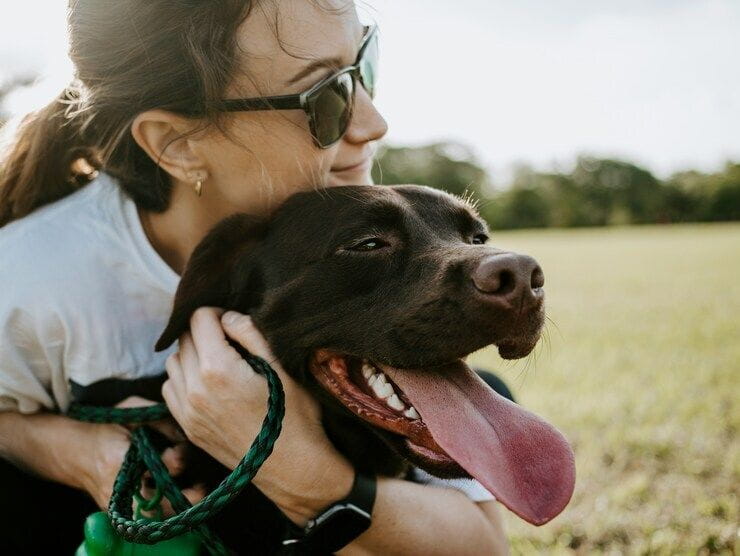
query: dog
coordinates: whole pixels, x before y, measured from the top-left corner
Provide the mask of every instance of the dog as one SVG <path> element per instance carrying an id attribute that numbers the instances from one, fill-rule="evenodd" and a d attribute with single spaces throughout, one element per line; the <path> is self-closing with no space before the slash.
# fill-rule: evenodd
<path id="1" fill-rule="evenodd" d="M 533 524 L 543 524 L 561 512 L 572 496 L 575 473 L 572 451 L 560 433 L 539 418 L 495 393 L 463 361 L 468 354 L 494 343 L 503 359 L 521 358 L 531 352 L 540 336 L 544 321 L 544 274 L 535 259 L 488 245 L 489 230 L 470 202 L 426 186 L 403 185 L 395 186 L 344 186 L 294 194 L 267 220 L 240 213 L 221 222 L 197 245 L 182 277 L 168 324 L 155 349 L 167 349 L 188 327 L 190 316 L 200 306 L 216 306 L 250 314 L 287 372 L 321 401 L 324 427 L 331 440 L 359 471 L 397 477 L 414 465 L 440 477 L 475 477 L 510 510 Z"/>

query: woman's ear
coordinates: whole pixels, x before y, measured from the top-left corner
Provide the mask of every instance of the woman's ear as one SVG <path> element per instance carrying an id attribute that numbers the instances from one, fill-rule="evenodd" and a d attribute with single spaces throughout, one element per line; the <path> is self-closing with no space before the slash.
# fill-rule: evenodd
<path id="1" fill-rule="evenodd" d="M 266 232 L 267 226 L 265 221 L 246 214 L 237 214 L 222 221 L 198 244 L 188 262 L 176 292 L 173 309 L 168 324 L 154 347 L 157 352 L 167 348 L 189 328 L 190 318 L 197 308 L 204 306 L 213 306 L 245 312 L 258 304 L 262 294 L 262 281 L 259 277 L 257 249 Z"/>
<path id="2" fill-rule="evenodd" d="M 131 132 L 136 142 L 148 155 L 151 159 L 169 174 L 182 181 L 190 181 L 193 168 L 201 169 L 207 167 L 207 161 L 203 160 L 192 147 L 193 133 L 196 128 L 197 122 L 169 111 L 158 109 L 153 109 L 138 114 L 132 123 Z"/>

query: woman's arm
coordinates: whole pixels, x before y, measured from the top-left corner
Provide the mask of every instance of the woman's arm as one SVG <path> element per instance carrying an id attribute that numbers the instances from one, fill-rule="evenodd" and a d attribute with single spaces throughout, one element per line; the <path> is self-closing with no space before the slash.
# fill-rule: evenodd
<path id="1" fill-rule="evenodd" d="M 49 413 L 23 414 L 12 411 L 0 412 L 0 457 L 29 472 L 46 479 L 88 492 L 102 510 L 108 507 L 114 482 L 130 444 L 130 435 L 128 430 L 120 425 L 87 423 L 74 420 L 65 416 Z M 161 457 L 171 475 L 175 476 L 183 470 L 183 453 L 181 444 L 165 449 Z M 199 487 L 184 489 L 183 494 L 193 503 L 205 495 Z M 157 429 L 175 442 L 180 441 L 167 423 L 156 423 Z M 119 406 L 145 405 L 152 402 L 133 397 L 122 402 Z M 163 508 L 166 516 L 173 512 L 166 503 Z M 149 490 L 143 489 L 146 496 Z"/>
<path id="2" fill-rule="evenodd" d="M 500 556 L 508 554 L 508 545 L 496 500 L 475 503 L 458 490 L 425 485 L 403 480 L 379 477 L 376 498 L 370 528 L 337 554 L 351 556 L 383 554 L 412 555 L 484 554 Z M 255 477 L 255 483 L 296 524 L 303 525 L 331 504 L 347 495 L 353 480 L 354 471 L 344 458 L 335 452 L 332 465 L 328 458 L 321 465 L 324 472 L 312 473 L 305 466 L 290 478 L 287 473 L 280 478 L 280 488 L 276 488 L 263 477 Z M 301 480 L 308 475 L 314 475 L 314 482 L 310 486 Z"/>
<path id="3" fill-rule="evenodd" d="M 371 526 L 368 530 L 338 553 L 349 556 L 373 554 L 475 555 L 508 555 L 508 546 L 495 501 L 477 504 L 457 490 L 423 485 L 403 480 L 380 478 Z"/>
<path id="4" fill-rule="evenodd" d="M 28 415 L 12 411 L 0 412 L 0 456 L 20 467 L 43 478 L 89 492 L 101 508 L 107 507 L 114 480 L 129 444 L 129 435 L 126 429 L 117 425 L 105 425 L 79 422 L 64 416 L 48 413 L 40 413 Z"/>
<path id="5" fill-rule="evenodd" d="M 180 338 L 180 351 L 169 358 L 166 365 L 169 376 L 163 387 L 163 395 L 170 409 L 190 440 L 230 468 L 236 466 L 258 432 L 266 407 L 267 394 L 266 381 L 251 369 L 226 342 L 224 331 L 251 352 L 269 361 L 282 379 L 286 397 L 286 412 L 281 433 L 270 456 L 254 478 L 254 484 L 296 524 L 303 525 L 329 505 L 347 495 L 353 482 L 354 471 L 349 463 L 333 446 L 323 431 L 318 403 L 279 366 L 264 339 L 248 317 L 242 316 L 231 322 L 219 323 L 220 310 L 198 309 L 191 320 L 191 331 Z M 507 554 L 507 543 L 494 502 L 476 504 L 457 490 L 433 487 L 395 479 L 379 478 L 372 527 L 342 550 L 341 554 Z"/>

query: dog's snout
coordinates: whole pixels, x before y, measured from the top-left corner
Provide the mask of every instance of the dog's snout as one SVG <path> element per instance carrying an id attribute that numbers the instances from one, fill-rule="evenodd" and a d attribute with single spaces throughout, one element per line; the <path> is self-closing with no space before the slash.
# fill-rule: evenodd
<path id="1" fill-rule="evenodd" d="M 517 300 L 522 296 L 533 300 L 541 297 L 542 289 L 544 285 L 544 273 L 535 259 L 529 256 L 513 253 L 503 253 L 489 256 L 482 260 L 474 270 L 472 274 L 472 280 L 477 290 L 492 297 L 507 301 Z"/>

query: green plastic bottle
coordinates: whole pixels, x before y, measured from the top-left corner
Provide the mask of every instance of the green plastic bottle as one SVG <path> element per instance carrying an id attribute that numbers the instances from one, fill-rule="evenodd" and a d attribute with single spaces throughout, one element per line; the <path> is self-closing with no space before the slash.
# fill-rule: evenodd
<path id="1" fill-rule="evenodd" d="M 84 541 L 75 553 L 76 556 L 200 556 L 202 543 L 200 536 L 192 532 L 151 545 L 132 543 L 121 538 L 114 530 L 106 513 L 101 511 L 90 515 L 86 520 L 84 526 Z"/>

